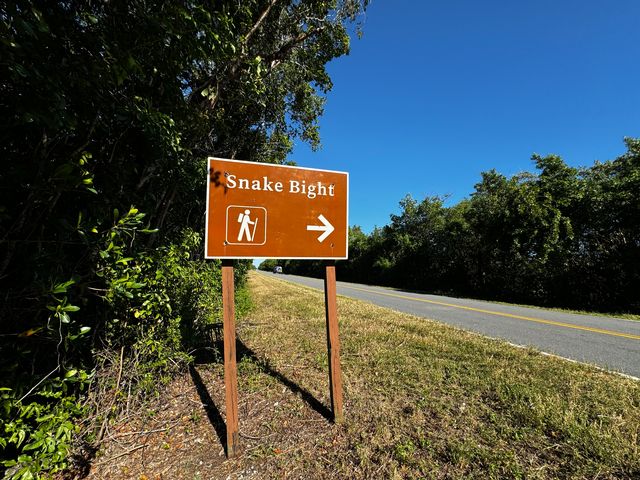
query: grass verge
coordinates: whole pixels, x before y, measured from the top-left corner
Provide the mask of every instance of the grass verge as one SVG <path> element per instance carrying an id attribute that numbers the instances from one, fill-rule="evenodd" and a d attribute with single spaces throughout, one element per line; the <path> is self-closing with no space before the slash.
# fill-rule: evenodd
<path id="1" fill-rule="evenodd" d="M 243 348 L 252 353 L 240 359 L 240 396 L 260 392 L 263 398 L 272 399 L 288 390 L 293 394 L 270 406 L 271 415 L 264 418 L 263 432 L 272 432 L 268 442 L 251 448 L 247 453 L 258 461 L 266 477 L 349 478 L 640 478 L 640 383 L 595 369 L 542 355 L 533 350 L 514 348 L 505 343 L 347 298 L 338 298 L 341 334 L 343 379 L 345 391 L 345 423 L 336 427 L 323 420 L 323 404 L 329 406 L 323 293 L 263 276 L 251 275 L 250 285 L 257 308 L 238 326 Z M 293 427 L 288 435 L 286 424 Z"/>
<path id="2" fill-rule="evenodd" d="M 208 360 L 204 357 L 168 385 L 142 409 L 126 409 L 127 415 L 108 427 L 108 434 L 87 478 L 91 480 L 170 478 L 178 480 L 231 479 L 321 479 L 480 478 L 575 479 L 640 478 L 640 382 L 510 345 L 430 321 L 339 296 L 345 422 L 335 426 L 330 420 L 323 292 L 281 281 L 274 277 L 252 274 L 248 283 L 254 307 L 238 320 L 238 390 L 241 455 L 228 461 L 224 455 L 225 394 L 219 342 Z"/>

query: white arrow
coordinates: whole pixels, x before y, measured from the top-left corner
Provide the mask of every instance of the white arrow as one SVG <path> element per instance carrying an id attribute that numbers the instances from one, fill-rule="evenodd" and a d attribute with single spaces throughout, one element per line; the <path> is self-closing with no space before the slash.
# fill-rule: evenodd
<path id="1" fill-rule="evenodd" d="M 318 231 L 325 232 L 319 236 L 317 240 L 322 243 L 335 229 L 333 225 L 321 214 L 317 217 L 324 225 L 307 225 L 306 229 L 309 231 Z"/>

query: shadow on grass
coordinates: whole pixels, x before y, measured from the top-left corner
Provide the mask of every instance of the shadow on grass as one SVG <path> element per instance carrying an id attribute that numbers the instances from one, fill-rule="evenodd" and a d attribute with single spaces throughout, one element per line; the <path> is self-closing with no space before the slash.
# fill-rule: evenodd
<path id="1" fill-rule="evenodd" d="M 214 428 L 219 439 L 226 452 L 227 451 L 226 432 L 226 425 L 222 417 L 220 412 L 216 406 L 205 385 L 202 378 L 194 366 L 190 364 L 189 369 L 190 374 L 210 422 Z"/>
<path id="2" fill-rule="evenodd" d="M 313 394 L 290 379 L 270 365 L 268 359 L 262 358 L 240 340 L 236 340 L 236 352 L 237 362 L 241 362 L 245 358 L 252 362 L 264 373 L 272 377 L 300 396 L 307 405 L 329 421 L 334 421 L 333 412 L 312 395 Z M 227 452 L 226 431 L 226 424 L 208 391 L 200 375 L 192 364 L 189 368 L 192 379 L 203 404 L 208 417 L 218 436 L 223 447 Z M 211 332 L 211 341 L 214 347 L 198 349 L 195 355 L 195 361 L 199 364 L 221 363 L 223 348 L 222 325 L 214 325 Z"/>
<path id="3" fill-rule="evenodd" d="M 268 360 L 263 358 L 258 357 L 256 353 L 242 342 L 243 341 L 237 340 L 237 358 L 239 363 L 243 358 L 247 358 L 257 365 L 260 370 L 266 374 L 270 375 L 288 388 L 293 392 L 300 395 L 303 401 L 309 405 L 314 410 L 328 420 L 333 422 L 333 414 L 330 409 L 313 396 L 313 394 L 296 383 L 271 366 Z"/>

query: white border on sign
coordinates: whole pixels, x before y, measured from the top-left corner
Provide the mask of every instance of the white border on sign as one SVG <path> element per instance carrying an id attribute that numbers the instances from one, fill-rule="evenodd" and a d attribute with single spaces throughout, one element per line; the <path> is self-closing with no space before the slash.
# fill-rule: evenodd
<path id="1" fill-rule="evenodd" d="M 252 259 L 257 258 L 274 259 L 311 260 L 348 260 L 349 233 L 349 172 L 314 168 L 275 164 L 226 159 L 217 157 L 207 157 L 207 189 L 206 200 L 205 223 L 205 259 Z M 210 164 L 212 160 L 219 160 L 227 162 L 243 163 L 246 164 L 295 169 L 342 174 L 346 175 L 347 185 L 346 211 L 345 256 L 331 256 L 311 257 L 289 256 L 284 257 L 266 256 L 241 256 L 237 255 L 233 256 L 207 256 L 208 234 L 208 226 L 210 195 Z"/>

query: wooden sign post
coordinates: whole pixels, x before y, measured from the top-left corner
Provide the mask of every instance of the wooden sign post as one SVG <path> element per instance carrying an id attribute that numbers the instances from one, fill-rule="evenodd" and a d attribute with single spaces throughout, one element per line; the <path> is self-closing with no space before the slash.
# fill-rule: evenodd
<path id="1" fill-rule="evenodd" d="M 238 420 L 237 377 L 236 354 L 235 304 L 234 297 L 234 270 L 232 260 L 223 260 L 222 267 L 223 320 L 224 358 L 225 397 L 226 405 L 226 423 L 227 457 L 234 457 L 238 451 L 238 437 L 239 433 Z"/>
<path id="2" fill-rule="evenodd" d="M 327 263 L 324 281 L 330 394 L 334 422 L 343 420 L 343 410 L 339 334 L 337 313 L 335 260 L 348 258 L 348 173 L 342 172 L 209 158 L 209 174 L 207 188 L 207 209 L 205 239 L 205 259 L 223 259 L 222 267 L 224 354 L 227 448 L 227 457 L 234 457 L 239 451 L 238 411 L 233 259 L 248 258 L 310 259 L 333 260 Z"/>
<path id="3" fill-rule="evenodd" d="M 333 416 L 336 423 L 342 422 L 343 418 L 342 406 L 342 388 L 340 358 L 340 350 L 339 331 L 337 314 L 336 283 L 335 265 L 329 262 L 325 267 L 325 277 L 324 282 L 325 302 L 328 356 L 330 394 Z"/>

